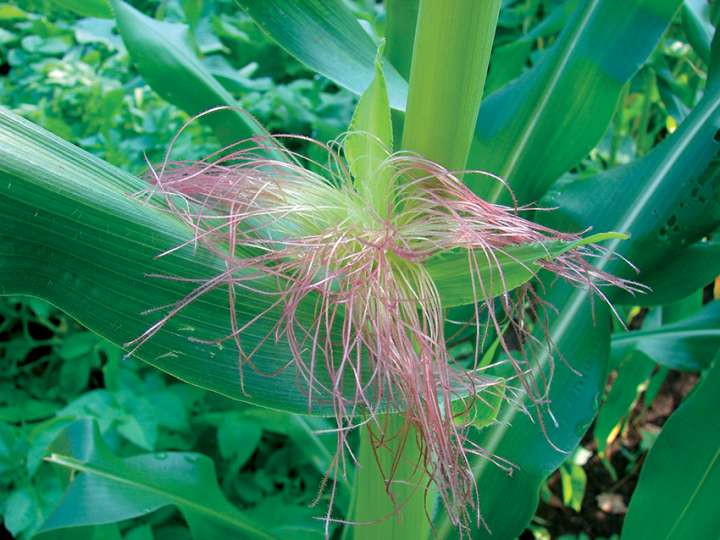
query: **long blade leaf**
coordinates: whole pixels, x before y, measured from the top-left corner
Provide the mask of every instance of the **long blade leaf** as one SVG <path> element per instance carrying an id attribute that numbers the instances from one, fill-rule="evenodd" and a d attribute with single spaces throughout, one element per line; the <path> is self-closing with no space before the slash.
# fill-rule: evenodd
<path id="1" fill-rule="evenodd" d="M 167 309 L 145 315 L 145 311 L 175 304 L 199 284 L 149 277 L 157 274 L 197 280 L 201 283 L 224 272 L 224 260 L 206 251 L 188 246 L 163 257 L 157 255 L 192 240 L 192 232 L 166 211 L 161 211 L 131 195 L 146 187 L 144 182 L 105 163 L 7 111 L 0 109 L 0 214 L 3 224 L 0 235 L 0 294 L 27 294 L 41 297 L 61 308 L 86 326 L 115 344 L 123 345 L 144 333 Z M 214 340 L 230 334 L 227 293 L 217 289 L 193 301 L 136 353 L 140 358 L 185 381 L 251 403 L 296 412 L 309 412 L 306 396 L 293 368 L 283 369 L 291 358 L 285 342 L 276 343 L 271 334 L 279 313 L 275 309 L 246 329 L 241 338 L 248 351 L 260 347 L 253 358 L 257 369 L 245 368 L 242 389 L 239 357 L 235 346 L 204 344 L 197 339 Z M 235 302 L 240 326 L 270 307 L 271 298 L 257 292 L 240 294 Z M 331 407 L 317 404 L 314 413 L 332 415 Z M 274 286 L 255 279 L 253 287 L 272 291 Z M 299 317 L 310 316 L 300 308 Z M 278 371 L 272 378 L 265 374 Z"/>
<path id="2" fill-rule="evenodd" d="M 674 323 L 660 326 L 649 330 L 641 330 L 614 334 L 612 340 L 612 355 L 618 359 L 632 349 L 640 350 L 657 363 L 671 369 L 697 371 L 707 368 L 716 353 L 720 348 L 720 302 L 714 301 L 707 305 L 697 314 Z"/>
<path id="3" fill-rule="evenodd" d="M 285 50 L 307 66 L 357 94 L 364 92 L 374 77 L 374 63 L 376 46 L 341 0 L 296 0 L 289 2 L 282 0 L 238 0 L 247 13 Z M 407 98 L 407 83 L 387 61 L 384 66 L 391 106 L 396 109 L 404 109 Z"/>
<path id="4" fill-rule="evenodd" d="M 550 398 L 553 417 L 546 417 L 546 434 L 517 409 L 509 409 L 498 416 L 499 423 L 486 431 L 479 444 L 518 466 L 512 477 L 485 461 L 477 464 L 479 486 L 488 486 L 483 494 L 484 513 L 493 536 L 481 528 L 473 532 L 476 538 L 516 537 L 531 518 L 537 505 L 539 489 L 543 479 L 564 461 L 566 454 L 552 447 L 549 441 L 570 452 L 579 442 L 593 419 L 605 380 L 610 342 L 609 322 L 597 315 L 594 324 L 588 289 L 566 290 L 562 287 L 544 299 L 556 307 L 559 315 L 549 317 L 547 335 L 565 361 L 556 363 Z M 643 265 L 655 261 L 659 264 L 673 256 L 672 243 L 658 245 L 656 233 L 692 195 L 692 189 L 720 146 L 713 137 L 720 124 L 720 85 L 711 81 L 705 96 L 676 132 L 643 159 L 630 166 L 611 171 L 597 179 L 606 181 L 602 197 L 598 188 L 591 190 L 583 188 L 597 185 L 594 180 L 560 184 L 542 206 L 557 206 L 559 211 L 544 214 L 551 226 L 566 230 L 580 230 L 589 226 L 599 230 L 615 230 L 629 234 L 631 239 L 620 243 L 620 239 L 610 240 L 607 248 Z M 621 262 L 608 253 L 596 261 L 596 267 L 611 272 L 626 271 Z M 534 364 L 547 372 L 550 368 L 551 353 L 544 348 L 532 356 Z M 677 231 L 676 241 L 689 243 L 698 231 L 692 228 Z M 544 341 L 545 331 L 537 336 Z M 512 497 L 514 505 L 505 504 Z M 715 195 L 709 204 L 716 204 Z"/>
<path id="5" fill-rule="evenodd" d="M 699 386 L 666 422 L 657 440 L 651 449 L 642 468 L 638 484 L 632 497 L 622 531 L 622 540 L 636 540 L 716 538 L 720 527 L 720 515 L 717 511 L 717 495 L 720 491 L 720 416 L 715 413 L 720 405 L 720 363 L 717 358 L 713 366 L 703 377 Z"/>
<path id="6" fill-rule="evenodd" d="M 589 0 L 581 2 L 551 50 L 527 73 L 487 98 L 482 105 L 476 126 L 476 136 L 468 168 L 493 172 L 509 182 L 520 203 L 535 202 L 560 175 L 579 162 L 598 141 L 608 126 L 623 86 L 637 71 L 652 51 L 678 8 L 680 0 Z M 480 184 L 477 178 L 473 187 L 478 193 L 491 200 L 497 200 L 503 192 L 502 185 L 495 183 Z"/>
<path id="7" fill-rule="evenodd" d="M 147 514 L 164 506 L 174 505 L 183 513 L 195 539 L 206 540 L 228 537 L 269 540 L 277 537 L 233 506 L 220 491 L 212 460 L 200 454 L 178 452 L 140 455 L 127 458 L 118 458 L 104 442 L 94 421 L 88 419 L 77 421 L 66 428 L 50 448 L 51 453 L 47 460 L 80 473 L 71 483 L 60 504 L 44 524 L 42 531 L 113 523 Z"/>

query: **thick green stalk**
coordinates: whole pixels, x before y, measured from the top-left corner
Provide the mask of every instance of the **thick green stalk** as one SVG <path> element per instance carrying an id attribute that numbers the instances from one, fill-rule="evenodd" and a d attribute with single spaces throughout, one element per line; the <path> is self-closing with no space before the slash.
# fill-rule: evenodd
<path id="1" fill-rule="evenodd" d="M 402 147 L 439 163 L 452 170 L 460 170 L 465 167 L 482 96 L 501 0 L 421 0 L 415 37 L 408 101 Z"/>
<path id="2" fill-rule="evenodd" d="M 360 429 L 360 449 L 354 489 L 352 520 L 360 524 L 353 527 L 353 540 L 424 540 L 429 538 L 430 526 L 426 509 L 426 492 L 427 480 L 414 428 L 407 426 L 403 415 L 388 415 L 381 418 L 385 440 L 380 448 L 374 448 L 373 439 L 377 442 L 379 431 L 376 426 L 364 427 Z M 390 495 L 386 486 L 386 479 L 391 479 Z"/>
<path id="3" fill-rule="evenodd" d="M 420 0 L 411 67 L 408 104 L 402 143 L 402 149 L 416 152 L 451 169 L 459 170 L 465 167 L 482 96 L 501 0 Z M 421 457 L 415 429 L 405 426 L 405 419 L 399 415 L 384 417 L 388 424 L 385 433 L 393 435 L 402 429 L 410 429 L 406 437 L 392 437 L 381 450 L 374 450 L 372 438 L 366 429 L 362 432 L 353 506 L 352 519 L 358 522 L 375 522 L 369 525 L 356 525 L 353 532 L 354 540 L 396 539 L 401 540 L 429 539 L 428 503 L 425 489 L 428 479 L 420 461 Z M 394 499 L 388 496 L 385 482 L 391 471 L 394 482 L 391 489 Z M 391 12 L 389 32 L 393 31 L 394 25 Z"/>

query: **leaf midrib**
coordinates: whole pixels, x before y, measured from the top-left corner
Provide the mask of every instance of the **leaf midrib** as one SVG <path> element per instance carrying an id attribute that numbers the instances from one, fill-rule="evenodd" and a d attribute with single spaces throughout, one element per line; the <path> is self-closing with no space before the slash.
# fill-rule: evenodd
<path id="1" fill-rule="evenodd" d="M 702 488 L 715 464 L 720 456 L 720 447 L 715 453 L 713 457 L 704 471 L 702 476 L 696 487 L 686 503 L 683 507 L 682 510 L 668 533 L 665 537 L 667 539 L 671 539 L 674 532 L 677 529 L 687 513 L 694 500 Z"/>
<path id="2" fill-rule="evenodd" d="M 645 332 L 630 332 L 622 334 L 612 338 L 612 343 L 623 343 L 636 341 L 643 338 L 692 338 L 715 337 L 720 337 L 720 328 L 706 328 L 702 329 L 679 329 L 670 331 L 656 330 Z"/>

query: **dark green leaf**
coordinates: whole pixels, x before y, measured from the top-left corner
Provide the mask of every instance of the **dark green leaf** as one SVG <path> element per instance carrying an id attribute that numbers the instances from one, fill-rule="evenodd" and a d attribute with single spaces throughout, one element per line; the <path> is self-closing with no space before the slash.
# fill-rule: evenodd
<path id="1" fill-rule="evenodd" d="M 54 402 L 29 399 L 22 402 L 0 407 L 0 420 L 8 422 L 30 422 L 39 420 L 51 416 L 58 409 L 58 404 Z"/>
<path id="2" fill-rule="evenodd" d="M 362 94 L 373 79 L 376 46 L 341 0 L 297 0 L 290 2 L 283 0 L 238 0 L 245 10 L 280 46 L 310 68 L 357 94 Z M 404 109 L 407 96 L 407 84 L 392 66 L 386 63 L 384 69 L 387 80 L 390 104 L 393 108 Z"/>
<path id="3" fill-rule="evenodd" d="M 36 491 L 31 485 L 28 485 L 12 491 L 4 503 L 4 525 L 13 536 L 17 536 L 22 532 L 32 528 L 41 512 L 40 505 Z"/>
<path id="4" fill-rule="evenodd" d="M 89 354 L 98 343 L 99 339 L 96 335 L 88 332 L 79 332 L 66 337 L 63 341 L 58 353 L 60 357 L 65 360 L 72 361 Z"/>
<path id="5" fill-rule="evenodd" d="M 635 404 L 641 393 L 645 388 L 655 365 L 647 356 L 638 351 L 631 349 L 619 363 L 617 376 L 599 412 L 593 432 L 599 454 L 604 454 L 606 448 L 617 436 L 622 429 L 625 421 Z"/>
<path id="6" fill-rule="evenodd" d="M 720 239 L 715 238 L 710 241 L 700 241 L 676 253 L 671 257 L 642 274 L 642 282 L 650 288 L 649 292 L 640 296 L 635 296 L 622 292 L 617 295 L 616 302 L 623 304 L 640 304 L 645 306 L 662 305 L 677 301 L 700 289 L 713 281 L 720 271 Z"/>
<path id="7" fill-rule="evenodd" d="M 494 49 L 491 61 L 491 66 L 486 84 L 486 94 L 490 94 L 522 74 L 525 68 L 528 58 L 537 40 L 542 39 L 561 30 L 565 25 L 567 20 L 577 7 L 577 0 L 570 0 L 555 8 L 532 29 L 509 42 Z"/>
<path id="8" fill-rule="evenodd" d="M 680 321 L 648 330 L 641 330 L 614 334 L 612 340 L 612 355 L 619 359 L 632 349 L 640 351 L 656 362 L 671 369 L 697 371 L 707 368 L 715 353 L 720 347 L 720 302 L 714 301 L 707 305 L 697 314 Z"/>
<path id="9" fill-rule="evenodd" d="M 107 0 L 53 0 L 53 2 L 83 17 L 112 18 L 112 11 Z"/>
<path id="10" fill-rule="evenodd" d="M 684 0 L 682 8 L 682 21 L 686 36 L 696 52 L 704 62 L 709 63 L 710 59 L 710 47 L 714 29 L 710 19 L 710 4 L 705 0 Z"/>
<path id="11" fill-rule="evenodd" d="M 543 343 L 549 336 L 563 360 L 553 359 L 553 354 L 545 347 L 532 347 L 529 352 L 532 364 L 547 375 L 553 365 L 554 371 L 549 397 L 552 417 L 546 411 L 541 414 L 544 425 L 540 425 L 516 407 L 505 405 L 499 412 L 496 423 L 477 433 L 473 440 L 487 451 L 508 461 L 513 467 L 512 474 L 485 459 L 478 459 L 472 462 L 479 486 L 483 486 L 482 512 L 490 532 L 481 527 L 473 530 L 473 538 L 516 538 L 533 516 L 537 507 L 540 487 L 546 477 L 564 462 L 568 453 L 576 447 L 593 420 L 606 378 L 607 362 L 609 351 L 609 313 L 604 305 L 596 303 L 593 309 L 587 299 L 587 291 L 575 289 L 564 283 L 546 283 L 545 300 L 559 309 L 559 313 L 547 312 L 547 318 L 538 322 L 537 338 Z M 444 518 L 436 524 L 439 538 L 456 538 L 456 533 Z"/>
<path id="12" fill-rule="evenodd" d="M 716 360 L 712 368 L 703 376 L 700 385 L 672 415 L 664 425 L 660 435 L 647 456 L 631 501 L 622 531 L 622 540 L 655 540 L 716 538 L 720 529 L 720 515 L 717 511 L 717 495 L 720 491 L 720 415 L 714 414 L 720 407 L 720 362 Z"/>
<path id="13" fill-rule="evenodd" d="M 245 419 L 236 415 L 226 415 L 218 428 L 217 436 L 218 440 L 218 448 L 222 457 L 226 459 L 232 459 L 236 461 L 236 467 L 242 467 L 255 451 L 260 441 L 262 434 L 262 430 L 256 421 L 249 419 Z"/>
<path id="14" fill-rule="evenodd" d="M 535 202 L 559 176 L 578 163 L 598 141 L 608 126 L 623 86 L 638 70 L 655 46 L 670 22 L 681 0 L 640 0 L 630 3 L 624 0 L 589 0 L 580 3 L 555 44 L 529 72 L 483 101 L 476 127 L 476 137 L 468 168 L 492 172 L 507 180 L 520 203 Z M 468 182 L 481 195 L 493 201 L 502 194 L 502 184 L 469 178 Z"/>
<path id="15" fill-rule="evenodd" d="M 296 414 L 290 414 L 264 409 L 251 409 L 244 413 L 246 417 L 260 423 L 265 430 L 287 435 L 315 466 L 319 472 L 324 474 L 330 467 L 336 448 L 336 438 L 329 432 L 333 426 L 325 419 Z M 341 485 L 346 484 L 346 480 L 341 480 Z M 324 434 L 316 433 L 323 430 Z"/>
<path id="16" fill-rule="evenodd" d="M 272 533 L 284 540 L 322 540 L 325 536 L 325 523 L 319 517 L 318 508 L 288 504 L 279 497 L 272 497 L 264 500 L 252 510 L 251 516 L 261 523 L 270 524 Z M 334 527 L 331 522 L 330 527 L 330 537 L 332 538 Z M 279 515 L 283 519 L 278 519 Z"/>
<path id="17" fill-rule="evenodd" d="M 68 427 L 50 448 L 49 462 L 80 472 L 73 480 L 59 506 L 43 525 L 43 531 L 72 527 L 106 524 L 147 514 L 167 505 L 175 505 L 182 512 L 196 539 L 244 538 L 271 539 L 275 537 L 264 531 L 262 527 L 229 503 L 218 487 L 213 464 L 208 457 L 191 453 L 170 453 L 148 454 L 124 458 L 116 457 L 103 441 L 97 428 L 91 420 L 79 420 Z"/>
<path id="18" fill-rule="evenodd" d="M 708 169 L 720 146 L 715 134 L 720 126 L 720 84 L 711 81 L 703 98 L 677 130 L 643 158 L 625 166 L 616 168 L 587 179 L 558 182 L 542 202 L 543 206 L 558 207 L 557 211 L 544 213 L 545 223 L 564 230 L 581 230 L 587 227 L 625 232 L 631 235 L 631 240 L 621 243 L 612 240 L 607 247 L 620 253 L 640 269 L 640 276 L 635 276 L 628 266 L 608 255 L 597 262 L 606 271 L 623 274 L 643 281 L 644 273 L 662 269 L 664 265 L 673 260 L 682 258 L 682 249 L 716 229 L 720 222 L 720 176 L 716 162 Z M 642 295 L 635 301 L 642 304 Z"/>

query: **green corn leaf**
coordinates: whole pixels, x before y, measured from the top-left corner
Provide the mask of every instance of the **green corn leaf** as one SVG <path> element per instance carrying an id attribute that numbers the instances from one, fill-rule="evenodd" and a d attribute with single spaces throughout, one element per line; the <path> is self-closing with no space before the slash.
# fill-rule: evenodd
<path id="1" fill-rule="evenodd" d="M 660 309 L 660 323 L 667 325 L 676 323 L 690 317 L 698 314 L 703 308 L 703 302 L 704 290 L 697 290 L 688 296 L 675 302 L 664 305 Z M 652 329 L 648 325 L 647 329 Z"/>
<path id="2" fill-rule="evenodd" d="M 85 17 L 112 18 L 113 16 L 110 6 L 107 0 L 53 0 L 54 3 L 79 15 Z"/>
<path id="3" fill-rule="evenodd" d="M 358 94 L 364 92 L 374 77 L 374 63 L 376 46 L 341 0 L 297 0 L 290 2 L 283 0 L 238 0 L 240 4 L 262 29 L 284 49 L 308 67 L 344 87 Z M 407 96 L 407 83 L 392 66 L 386 63 L 385 67 L 390 103 L 394 109 L 404 109 Z"/>
<path id="4" fill-rule="evenodd" d="M 274 539 L 272 529 L 255 522 L 232 505 L 219 490 L 213 461 L 200 454 L 179 452 L 146 454 L 123 458 L 114 455 L 102 438 L 97 427 L 91 419 L 77 420 L 65 429 L 51 447 L 48 461 L 80 473 L 72 481 L 61 502 L 44 524 L 41 531 L 106 524 L 144 515 L 168 505 L 175 505 L 184 516 L 196 540 L 212 540 L 220 538 Z"/>
<path id="5" fill-rule="evenodd" d="M 554 45 L 530 71 L 483 101 L 476 127 L 476 136 L 468 168 L 492 172 L 507 180 L 521 204 L 536 201 L 560 175 L 579 162 L 598 141 L 608 126 L 623 86 L 637 71 L 654 48 L 680 4 L 680 0 L 588 0 L 579 3 L 577 9 Z M 484 182 L 479 178 L 469 178 L 472 187 L 485 198 L 496 201 L 503 192 L 502 184 Z"/>
<path id="6" fill-rule="evenodd" d="M 486 299 L 496 297 L 529 281 L 542 269 L 541 262 L 553 259 L 573 249 L 586 245 L 612 239 L 622 240 L 627 238 L 625 234 L 611 233 L 600 233 L 572 242 L 551 241 L 543 244 L 533 244 L 510 246 L 493 252 L 492 256 L 477 251 L 474 263 L 468 250 L 456 250 L 431 257 L 425 264 L 440 294 L 444 308 L 465 305 Z"/>
<path id="7" fill-rule="evenodd" d="M 221 106 L 236 108 L 217 111 L 202 117 L 211 127 L 222 144 L 229 145 L 252 136 L 269 137 L 268 133 L 252 116 L 240 112 L 238 104 L 229 92 L 207 71 L 194 52 L 187 26 L 181 24 L 162 22 L 146 16 L 121 0 L 110 0 L 116 19 L 118 29 L 133 61 L 147 83 L 162 97 L 193 116 Z M 274 158 L 284 159 L 281 154 L 275 153 Z"/>
<path id="8" fill-rule="evenodd" d="M 505 392 L 506 388 L 505 383 L 501 383 L 492 386 L 478 395 L 470 398 L 461 398 L 457 399 L 452 402 L 452 410 L 454 414 L 458 415 L 457 424 L 462 425 L 469 424 L 475 428 L 480 429 L 492 424 L 496 419 L 505 398 Z"/>
<path id="9" fill-rule="evenodd" d="M 516 37 L 507 43 L 502 45 L 498 42 L 493 53 L 492 63 L 486 84 L 486 93 L 490 94 L 521 75 L 525 69 L 529 57 L 537 40 L 545 38 L 561 30 L 578 5 L 578 0 L 570 0 L 553 9 L 534 27 L 526 33 Z"/>
<path id="10" fill-rule="evenodd" d="M 517 538 L 534 515 L 537 506 L 540 487 L 546 477 L 566 460 L 568 455 L 578 444 L 594 418 L 606 378 L 610 339 L 609 309 L 598 301 L 593 307 L 587 300 L 587 292 L 564 283 L 548 280 L 543 282 L 545 292 L 543 300 L 556 307 L 560 313 L 546 312 L 537 323 L 536 337 L 544 343 L 546 330 L 562 360 L 554 359 L 546 347 L 531 347 L 528 352 L 531 363 L 547 375 L 552 364 L 554 372 L 548 398 L 551 402 L 552 418 L 546 411 L 542 415 L 544 428 L 516 407 L 504 405 L 497 416 L 495 423 L 473 434 L 473 442 L 492 454 L 503 457 L 515 466 L 512 475 L 485 459 L 473 459 L 472 466 L 479 486 L 483 486 L 482 514 L 490 532 L 481 527 L 473 530 L 473 539 Z M 439 538 L 458 538 L 457 533 L 445 517 L 435 523 Z"/>
<path id="11" fill-rule="evenodd" d="M 720 301 L 713 301 L 702 308 L 698 313 L 676 322 L 659 326 L 655 328 L 614 334 L 612 338 L 612 356 L 619 359 L 633 349 L 640 351 L 659 364 L 672 369 L 686 371 L 698 371 L 707 368 L 714 355 L 720 348 Z"/>
<path id="12" fill-rule="evenodd" d="M 720 171 L 714 159 L 720 147 L 716 134 L 720 125 L 720 77 L 711 79 L 704 96 L 678 129 L 644 157 L 628 165 L 616 168 L 587 179 L 558 182 L 540 204 L 559 209 L 542 215 L 545 224 L 563 230 L 581 229 L 588 227 L 632 233 L 633 240 L 621 244 L 611 240 L 608 247 L 616 250 L 641 270 L 639 276 L 619 260 L 602 259 L 601 263 L 606 270 L 644 281 L 644 274 L 660 271 L 675 260 L 682 260 L 683 250 L 712 232 L 720 225 Z M 701 286 L 693 277 L 688 280 L 693 287 Z M 680 296 L 687 295 L 687 291 L 681 290 Z M 634 302 L 643 302 L 640 296 Z"/>
<path id="13" fill-rule="evenodd" d="M 405 80 L 409 79 L 410 70 L 417 19 L 419 0 L 386 0 L 386 29 L 385 38 L 387 42 L 386 51 L 386 56 L 391 63 Z"/>
<path id="14" fill-rule="evenodd" d="M 720 416 L 715 413 L 720 406 L 720 363 L 717 358 L 713 366 L 704 375 L 699 385 L 664 424 L 662 431 L 646 458 L 625 519 L 621 540 L 670 540 L 716 538 L 720 527 L 720 515 L 717 511 L 717 495 L 720 491 Z"/>
<path id="15" fill-rule="evenodd" d="M 131 195 L 146 187 L 144 182 L 96 158 L 7 111 L 0 109 L 0 216 L 4 225 L 0 230 L 0 294 L 28 294 L 48 300 L 109 341 L 122 345 L 141 335 L 161 316 L 157 313 L 143 314 L 146 310 L 171 305 L 195 289 L 192 284 L 149 277 L 149 273 L 204 280 L 217 275 L 225 269 L 223 260 L 205 250 L 190 245 L 162 258 L 157 255 L 192 239 L 191 231 L 166 211 L 161 211 Z M 244 345 L 250 350 L 263 343 L 253 358 L 258 368 L 265 372 L 280 370 L 272 379 L 251 369 L 243 370 L 245 393 L 242 389 L 236 346 L 207 345 L 187 338 L 216 339 L 230 334 L 227 291 L 216 290 L 194 301 L 135 354 L 141 359 L 185 381 L 250 403 L 307 414 L 308 405 L 293 368 L 281 369 L 291 357 L 286 344 L 263 339 L 272 329 L 279 314 L 275 310 L 243 332 Z M 269 306 L 265 295 L 238 293 L 236 304 L 240 325 Z M 253 286 L 273 291 L 275 286 L 257 279 Z M 332 408 L 318 406 L 314 413 L 332 415 Z M 310 317 L 301 307 L 298 317 Z"/>
<path id="16" fill-rule="evenodd" d="M 715 186 L 698 186 L 698 181 L 720 146 L 713 138 L 720 124 L 720 89 L 713 79 L 701 101 L 678 129 L 642 160 L 587 180 L 559 183 L 540 206 L 559 208 L 554 212 L 542 213 L 546 224 L 564 230 L 582 230 L 588 226 L 598 230 L 614 230 L 631 234 L 631 239 L 621 243 L 619 239 L 610 240 L 606 248 L 620 253 L 642 268 L 675 258 L 674 246 L 690 243 L 716 222 L 711 218 L 717 203 Z M 550 394 L 553 415 L 559 426 L 555 428 L 550 417 L 545 418 L 549 439 L 563 450 L 570 451 L 577 445 L 593 419 L 605 380 L 610 346 L 609 322 L 604 311 L 593 320 L 588 290 L 552 287 L 544 298 L 559 311 L 546 322 L 548 335 L 564 358 L 582 377 L 561 362 L 557 362 Z M 539 489 L 545 477 L 564 461 L 566 455 L 551 446 L 542 430 L 515 408 L 500 412 L 498 424 L 485 430 L 478 444 L 517 465 L 518 469 L 511 478 L 503 471 L 485 462 L 477 462 L 476 467 L 479 485 L 493 486 L 484 492 L 484 514 L 493 536 L 482 530 L 473 531 L 477 538 L 516 537 L 530 520 L 537 506 Z M 683 217 L 682 228 L 667 242 L 658 242 L 658 231 L 676 214 Z M 622 263 L 608 254 L 595 261 L 600 269 L 616 273 L 628 271 Z M 548 351 L 539 351 L 530 355 L 535 364 L 546 370 L 550 364 Z M 681 213 L 694 198 L 692 217 Z M 698 213 L 697 208 L 708 208 L 708 213 Z M 511 497 L 514 503 L 511 507 L 505 503 Z M 544 341 L 544 330 L 538 337 Z"/>
<path id="17" fill-rule="evenodd" d="M 382 46 L 375 61 L 375 77 L 360 98 L 351 121 L 349 133 L 345 141 L 344 149 L 349 166 L 355 180 L 355 186 L 381 215 L 386 214 L 390 203 L 392 174 L 389 168 L 382 166 L 393 147 L 393 131 L 386 84 L 382 64 Z"/>
<path id="18" fill-rule="evenodd" d="M 531 280 L 541 268 L 539 263 L 543 260 L 551 258 L 563 250 L 563 245 L 558 243 L 510 246 L 502 251 L 495 252 L 492 259 L 483 253 L 476 253 L 474 263 L 472 257 L 466 250 L 458 250 L 434 256 L 425 264 L 440 294 L 443 306 L 447 308 L 469 304 L 498 296 Z M 477 272 L 477 278 L 471 271 Z"/>
<path id="19" fill-rule="evenodd" d="M 608 444 L 613 442 L 622 429 L 627 418 L 642 392 L 646 387 L 655 365 L 653 361 L 641 352 L 631 349 L 619 363 L 617 376 L 599 412 L 594 429 L 593 434 L 597 444 L 598 453 L 603 455 Z"/>
<path id="20" fill-rule="evenodd" d="M 704 62 L 709 63 L 711 43 L 714 30 L 713 26 L 710 20 L 710 4 L 704 0 L 684 0 L 682 7 L 682 21 L 684 32 L 693 48 L 698 55 Z"/>
<path id="21" fill-rule="evenodd" d="M 641 304 L 645 306 L 656 306 L 675 302 L 701 289 L 717 277 L 720 272 L 720 237 L 711 240 L 697 242 L 684 249 L 680 249 L 674 256 L 654 266 L 650 269 L 642 272 L 642 282 L 650 288 L 649 292 L 639 297 L 621 291 L 615 298 L 616 303 L 630 305 Z"/>

